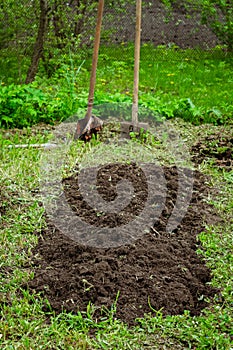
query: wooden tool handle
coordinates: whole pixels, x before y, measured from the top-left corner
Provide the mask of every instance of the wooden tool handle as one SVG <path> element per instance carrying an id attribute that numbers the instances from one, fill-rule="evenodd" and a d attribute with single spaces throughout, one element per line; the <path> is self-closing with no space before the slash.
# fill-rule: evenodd
<path id="1" fill-rule="evenodd" d="M 139 79 L 139 74 L 140 54 L 140 49 L 141 29 L 141 0 L 137 0 L 136 5 L 136 24 L 135 43 L 135 47 L 134 68 L 134 86 L 133 95 L 132 116 L 132 123 L 134 124 L 138 124 L 138 99 Z"/>
<path id="2" fill-rule="evenodd" d="M 94 94 L 96 78 L 96 74 L 98 58 L 99 49 L 100 41 L 100 37 L 102 21 L 104 5 L 104 0 L 99 0 L 98 9 L 97 20 L 95 36 L 94 45 L 94 46 L 91 75 L 90 80 L 89 92 L 88 101 L 88 106 L 87 113 L 85 117 L 85 119 L 89 120 L 91 116 L 94 98 Z"/>

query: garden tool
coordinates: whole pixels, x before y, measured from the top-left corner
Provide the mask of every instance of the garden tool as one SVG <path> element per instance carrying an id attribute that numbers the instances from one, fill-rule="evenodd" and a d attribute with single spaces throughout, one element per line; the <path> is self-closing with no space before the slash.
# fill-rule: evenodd
<path id="1" fill-rule="evenodd" d="M 95 116 L 92 115 L 93 102 L 94 98 L 94 93 L 96 78 L 96 73 L 98 58 L 99 47 L 100 41 L 100 36 L 102 21 L 104 5 L 104 0 L 99 0 L 98 9 L 96 29 L 95 35 L 94 46 L 91 75 L 90 80 L 89 92 L 88 101 L 88 107 L 87 112 L 85 118 L 78 121 L 75 134 L 75 139 L 80 138 L 84 138 L 84 140 L 88 140 L 91 136 L 91 130 L 99 131 L 102 127 L 103 121 Z"/>
<path id="2" fill-rule="evenodd" d="M 94 92 L 96 77 L 96 73 L 100 40 L 100 36 L 103 12 L 104 4 L 104 0 L 99 0 L 98 12 L 94 47 L 92 67 L 88 100 L 88 109 L 85 118 L 78 121 L 75 134 L 75 139 L 79 138 L 83 139 L 87 142 L 91 137 L 92 133 L 96 133 L 101 130 L 103 125 L 103 121 L 95 116 L 92 115 L 92 111 L 94 96 Z M 121 137 L 130 138 L 130 132 L 134 132 L 138 133 L 142 130 L 146 130 L 148 127 L 148 123 L 138 123 L 138 97 L 139 75 L 140 53 L 141 20 L 141 0 L 136 0 L 136 26 L 135 41 L 134 64 L 134 88 L 133 93 L 132 116 L 132 122 L 121 122 Z"/>
<path id="3" fill-rule="evenodd" d="M 136 0 L 136 17 L 135 40 L 134 63 L 134 82 L 133 93 L 132 116 L 132 122 L 121 122 L 121 133 L 122 137 L 129 138 L 130 132 L 134 132 L 138 133 L 142 131 L 144 131 L 148 129 L 148 124 L 146 123 L 139 123 L 138 120 L 138 100 L 139 80 L 139 76 L 140 54 L 140 50 L 141 28 L 141 15 L 142 1 L 140 0 Z"/>

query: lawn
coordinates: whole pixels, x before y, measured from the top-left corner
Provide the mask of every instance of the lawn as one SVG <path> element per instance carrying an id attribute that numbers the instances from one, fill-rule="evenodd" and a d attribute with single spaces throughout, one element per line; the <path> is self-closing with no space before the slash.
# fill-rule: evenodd
<path id="1" fill-rule="evenodd" d="M 167 118 L 180 117 L 197 125 L 201 123 L 212 123 L 219 125 L 232 122 L 233 83 L 232 76 L 232 54 L 223 52 L 218 48 L 211 52 L 170 49 L 153 49 L 149 46 L 143 46 L 140 73 L 139 98 L 139 116 L 143 117 L 144 109 L 149 108 L 151 115 L 157 118 Z M 80 119 L 84 116 L 87 105 L 89 79 L 91 60 L 88 55 L 82 59 L 66 54 L 49 67 L 40 66 L 40 70 L 34 82 L 28 85 L 13 85 L 6 72 L 2 71 L 0 91 L 1 102 L 0 113 L 0 127 L 23 127 L 32 125 L 39 121 L 48 123 L 65 120 L 73 114 L 77 114 Z M 133 47 L 128 46 L 121 48 L 106 48 L 101 50 L 98 65 L 95 98 L 95 105 L 99 108 L 95 111 L 97 115 L 102 113 L 106 110 L 107 114 L 120 115 L 125 118 L 129 117 L 132 99 L 133 81 Z M 46 76 L 48 68 L 52 71 Z"/>

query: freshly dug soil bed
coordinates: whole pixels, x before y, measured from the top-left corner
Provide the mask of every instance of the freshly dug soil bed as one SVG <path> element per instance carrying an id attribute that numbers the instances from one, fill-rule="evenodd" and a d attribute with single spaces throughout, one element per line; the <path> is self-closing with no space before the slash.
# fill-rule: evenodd
<path id="1" fill-rule="evenodd" d="M 177 167 L 164 167 L 164 171 L 168 189 L 165 207 L 159 219 L 149 233 L 143 235 L 132 244 L 113 248 L 102 249 L 82 246 L 66 237 L 48 222 L 48 226 L 40 234 L 38 244 L 33 251 L 32 265 L 34 269 L 34 279 L 28 282 L 27 288 L 34 292 L 41 292 L 49 301 L 53 309 L 58 313 L 64 310 L 71 312 L 86 311 L 89 301 L 96 306 L 94 317 L 99 318 L 104 316 L 107 308 L 111 308 L 119 291 L 119 297 L 117 303 L 116 317 L 130 325 L 134 324 L 137 317 L 143 317 L 146 312 L 154 314 L 154 310 L 161 310 L 164 315 L 174 315 L 181 314 L 188 309 L 192 315 L 199 315 L 202 309 L 207 305 L 205 298 L 210 298 L 220 292 L 207 284 L 211 279 L 210 271 L 196 251 L 198 245 L 197 236 L 203 229 L 203 220 L 210 222 L 216 220 L 212 207 L 202 200 L 208 194 L 208 189 L 205 184 L 206 178 L 196 170 L 192 199 L 186 215 L 177 229 L 171 235 L 166 232 L 166 223 L 173 209 L 177 194 Z M 67 198 L 70 202 L 73 210 L 87 217 L 89 208 L 82 200 L 80 195 L 76 175 L 64 180 L 64 190 Z M 127 207 L 128 214 L 135 215 L 143 197 L 148 195 L 146 189 L 137 198 L 138 203 Z M 108 223 L 110 227 L 116 218 L 107 217 L 100 218 L 99 225 Z M 103 191 L 102 194 L 105 200 L 114 200 L 114 191 Z M 129 165 L 121 168 L 122 175 L 129 175 Z M 103 176 L 101 185 L 105 188 L 109 187 L 108 179 Z M 144 186 L 140 175 L 134 186 Z M 89 212 L 90 218 L 95 216 L 93 212 Z M 114 167 L 112 169 L 114 176 Z"/>

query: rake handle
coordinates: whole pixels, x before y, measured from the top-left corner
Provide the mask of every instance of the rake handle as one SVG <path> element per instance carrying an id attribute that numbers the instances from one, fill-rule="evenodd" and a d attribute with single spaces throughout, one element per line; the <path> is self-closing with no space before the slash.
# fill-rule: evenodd
<path id="1" fill-rule="evenodd" d="M 92 63 L 92 68 L 91 73 L 89 90 L 88 103 L 88 107 L 85 119 L 89 120 L 91 118 L 93 105 L 94 98 L 94 94 L 96 79 L 96 74 L 98 58 L 99 49 L 100 41 L 100 37 L 102 21 L 104 5 L 104 0 L 99 0 L 98 9 L 97 19 L 96 30 L 95 34 L 94 47 Z"/>
<path id="2" fill-rule="evenodd" d="M 134 63 L 134 85 L 133 94 L 132 115 L 132 123 L 135 125 L 139 124 L 138 123 L 138 102 L 139 82 L 139 74 L 140 54 L 140 50 L 141 30 L 141 8 L 142 2 L 141 0 L 137 0 L 136 3 L 136 25 L 135 42 Z"/>

